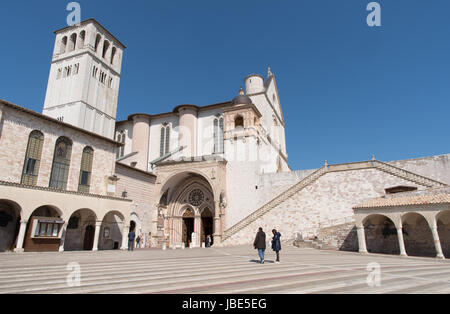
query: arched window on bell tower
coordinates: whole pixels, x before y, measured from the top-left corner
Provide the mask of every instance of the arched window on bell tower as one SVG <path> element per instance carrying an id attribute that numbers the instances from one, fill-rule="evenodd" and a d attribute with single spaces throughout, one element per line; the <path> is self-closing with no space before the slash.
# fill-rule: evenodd
<path id="1" fill-rule="evenodd" d="M 68 39 L 67 36 L 64 36 L 61 41 L 60 46 L 60 54 L 64 54 L 66 52 L 67 44 Z"/>

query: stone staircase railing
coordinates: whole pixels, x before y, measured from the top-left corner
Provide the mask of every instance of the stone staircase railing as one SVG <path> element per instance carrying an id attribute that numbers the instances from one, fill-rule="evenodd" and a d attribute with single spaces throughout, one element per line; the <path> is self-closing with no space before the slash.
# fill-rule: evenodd
<path id="1" fill-rule="evenodd" d="M 237 232 L 241 230 L 262 216 L 301 190 L 315 181 L 326 173 L 328 171 L 324 166 L 294 185 L 290 188 L 273 199 L 251 214 L 230 228 L 224 232 L 223 241 L 230 237 Z"/>
<path id="2" fill-rule="evenodd" d="M 325 174 L 329 172 L 337 172 L 353 170 L 370 169 L 379 169 L 379 170 L 409 181 L 428 187 L 445 187 L 449 186 L 443 183 L 414 173 L 377 160 L 351 163 L 331 165 L 326 164 L 287 190 L 283 192 L 248 216 L 224 232 L 223 241 L 224 241 L 256 220 L 261 217 L 286 200 L 318 179 Z"/>
<path id="3" fill-rule="evenodd" d="M 429 187 L 446 187 L 447 185 L 441 182 L 434 180 L 400 168 L 391 165 L 380 161 L 374 160 L 373 163 L 375 168 L 407 180 Z"/>

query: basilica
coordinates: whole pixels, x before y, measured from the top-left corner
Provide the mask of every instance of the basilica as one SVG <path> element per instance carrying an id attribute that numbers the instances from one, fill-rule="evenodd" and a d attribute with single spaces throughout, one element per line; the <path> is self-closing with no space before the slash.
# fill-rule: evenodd
<path id="1" fill-rule="evenodd" d="M 230 92 L 230 100 L 208 105 L 180 104 L 160 114 L 137 113 L 120 122 L 116 118 L 122 63 L 126 46 L 95 20 L 89 19 L 80 24 L 55 31 L 55 44 L 42 114 L 0 99 L 0 251 L 31 252 L 41 251 L 116 250 L 126 248 L 128 231 L 134 231 L 142 238 L 141 247 L 171 249 L 202 248 L 209 237 L 214 246 L 246 245 L 251 243 L 257 228 L 278 229 L 283 235 L 283 239 L 304 245 L 316 241 L 331 249 L 378 253 L 430 256 L 442 258 L 450 256 L 450 154 L 407 160 L 384 162 L 371 158 L 365 161 L 334 165 L 325 162 L 320 169 L 294 170 L 289 167 L 285 135 L 285 124 L 275 76 L 269 67 L 266 75 L 252 74 L 244 78 L 244 88 Z"/>

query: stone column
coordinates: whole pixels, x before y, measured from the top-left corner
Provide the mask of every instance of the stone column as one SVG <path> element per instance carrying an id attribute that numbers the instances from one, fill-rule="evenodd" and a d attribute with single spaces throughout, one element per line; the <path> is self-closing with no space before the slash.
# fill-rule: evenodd
<path id="1" fill-rule="evenodd" d="M 215 203 L 215 209 L 214 214 L 215 212 L 214 223 L 214 229 L 213 240 L 215 245 L 220 244 L 221 242 L 221 210 L 220 203 L 221 202 L 217 201 Z"/>
<path id="2" fill-rule="evenodd" d="M 197 114 L 197 107 L 193 105 L 183 105 L 178 107 L 179 119 L 179 129 L 178 133 L 179 137 L 179 146 L 186 148 L 180 153 L 184 157 L 196 157 L 197 153 Z"/>
<path id="3" fill-rule="evenodd" d="M 66 235 L 66 232 L 68 223 L 66 221 L 62 227 L 61 237 L 59 249 L 59 252 L 64 252 L 64 247 Z"/>
<path id="4" fill-rule="evenodd" d="M 194 242 L 194 247 L 200 247 L 201 237 L 201 216 L 195 216 L 194 225 L 194 232 L 196 236 L 195 243 Z"/>
<path id="5" fill-rule="evenodd" d="M 132 152 L 138 152 L 134 159 L 137 163 L 136 168 L 146 171 L 148 171 L 149 166 L 148 161 L 149 136 L 150 132 L 150 119 L 148 115 L 142 114 L 137 114 L 132 116 L 133 124 L 133 131 Z"/>
<path id="6" fill-rule="evenodd" d="M 95 225 L 94 242 L 92 251 L 98 251 L 98 247 L 100 232 L 100 230 L 102 222 L 98 221 L 97 221 Z"/>
<path id="7" fill-rule="evenodd" d="M 406 250 L 405 248 L 403 234 L 402 227 L 397 227 L 398 241 L 399 241 L 400 253 L 401 256 L 407 256 Z"/>
<path id="8" fill-rule="evenodd" d="M 24 248 L 23 247 L 24 245 L 25 233 L 28 221 L 22 220 L 21 220 L 20 224 L 19 235 L 18 233 L 17 243 L 16 247 L 14 251 L 18 253 L 20 253 L 24 252 Z"/>
<path id="9" fill-rule="evenodd" d="M 433 223 L 432 229 L 432 233 L 437 255 L 436 257 L 440 259 L 445 259 L 442 249 L 438 232 L 437 228 L 437 224 L 435 220 Z"/>
<path id="10" fill-rule="evenodd" d="M 367 250 L 366 243 L 364 226 L 360 226 L 362 227 L 357 227 L 357 232 L 359 249 L 359 253 L 366 254 L 364 253 L 368 253 Z"/>
<path id="11" fill-rule="evenodd" d="M 128 250 L 128 235 L 130 226 L 124 223 L 123 224 L 122 239 L 122 243 L 121 250 Z"/>

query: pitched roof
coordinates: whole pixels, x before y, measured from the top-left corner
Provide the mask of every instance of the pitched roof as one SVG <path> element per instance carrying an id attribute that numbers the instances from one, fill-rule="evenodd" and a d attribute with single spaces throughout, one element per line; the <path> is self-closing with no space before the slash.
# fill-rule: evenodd
<path id="1" fill-rule="evenodd" d="M 117 146 L 123 146 L 125 145 L 107 137 L 89 131 L 84 129 L 65 122 L 60 121 L 51 117 L 42 114 L 26 108 L 12 103 L 2 99 L 0 99 L 0 104 L 8 107 L 17 111 L 23 112 L 34 116 L 42 120 L 46 120 L 59 125 L 63 127 L 70 128 L 72 129 L 88 135 L 116 145 Z"/>
<path id="2" fill-rule="evenodd" d="M 354 209 L 374 208 L 387 207 L 397 207 L 402 206 L 421 205 L 444 204 L 450 204 L 450 193 L 443 193 L 439 194 L 430 194 L 409 196 L 388 198 L 378 198 L 367 201 L 352 208 Z"/>

